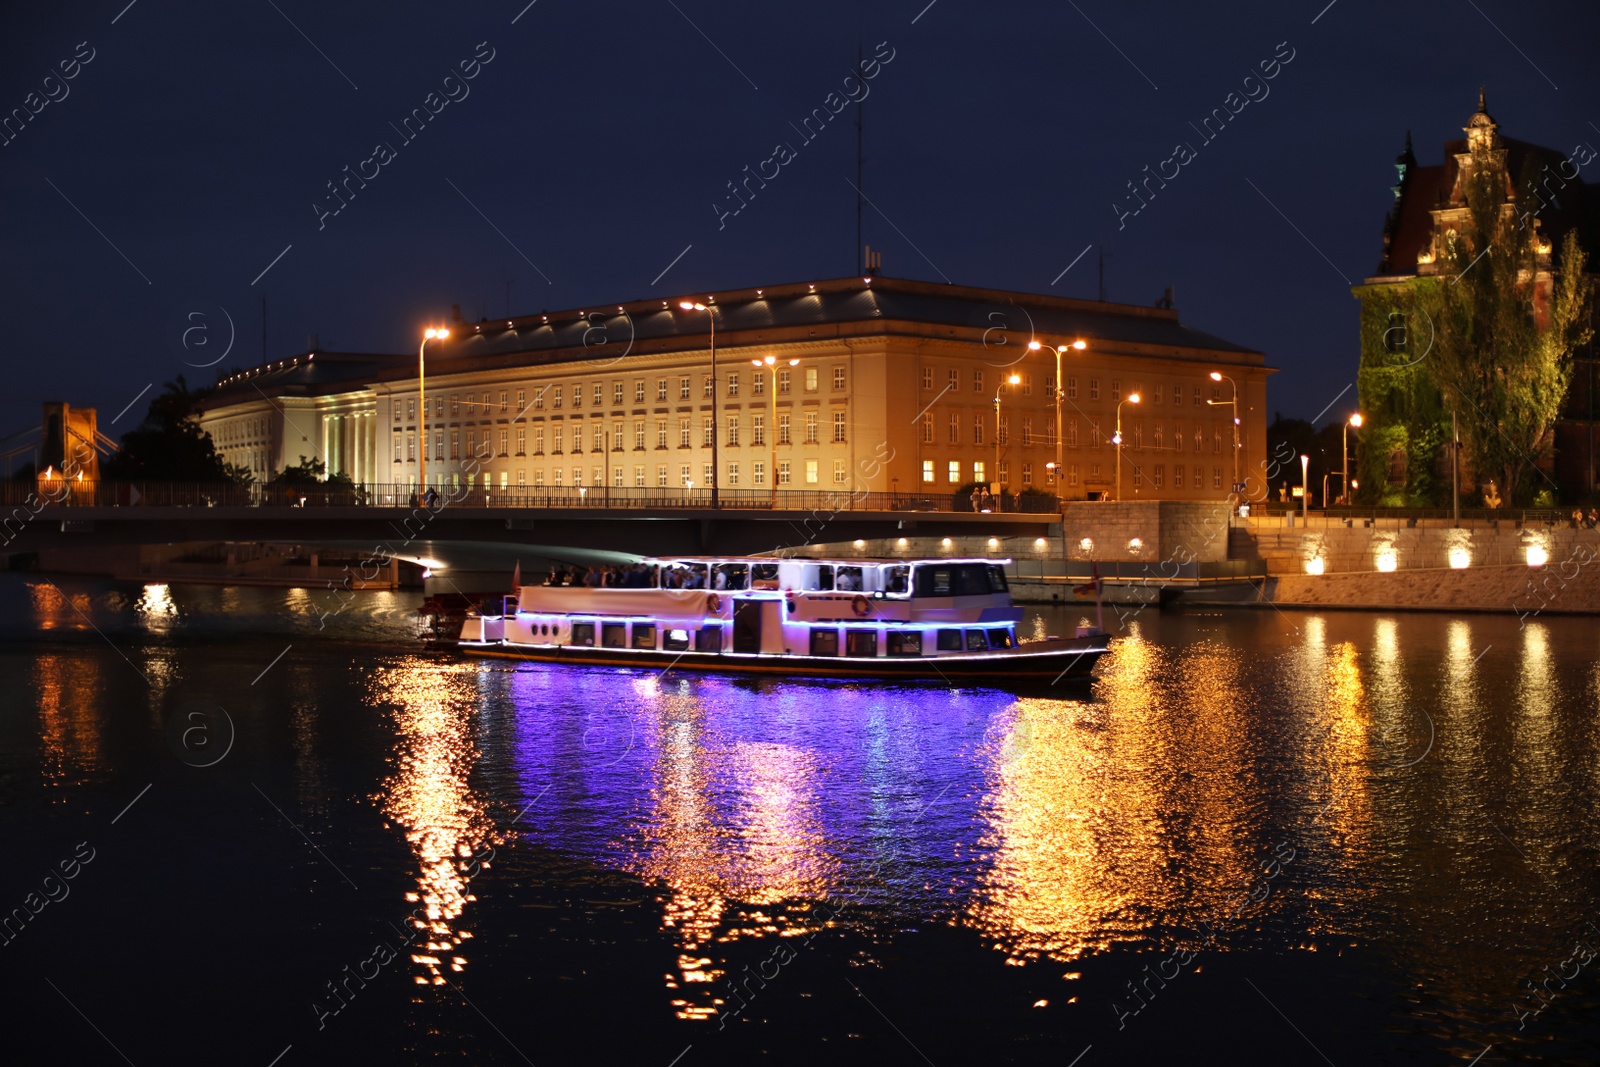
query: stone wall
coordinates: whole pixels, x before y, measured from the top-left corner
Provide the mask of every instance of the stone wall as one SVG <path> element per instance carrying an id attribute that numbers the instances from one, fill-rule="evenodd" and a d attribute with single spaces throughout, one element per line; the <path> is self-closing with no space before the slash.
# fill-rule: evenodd
<path id="1" fill-rule="evenodd" d="M 1227 501 L 1193 501 L 1064 502 L 1063 515 L 1069 558 L 1076 560 L 1116 560 L 1162 562 L 1220 561 L 1228 558 L 1229 505 Z"/>
<path id="2" fill-rule="evenodd" d="M 1561 523 L 1552 526 L 1541 522 L 1522 524 L 1512 518 L 1495 523 L 1481 521 L 1455 529 L 1449 520 L 1353 520 L 1349 526 L 1338 520 L 1312 519 L 1309 525 L 1298 519 L 1291 526 L 1280 517 L 1261 518 L 1235 519 L 1235 556 L 1253 555 L 1267 562 L 1269 572 L 1275 575 L 1369 573 L 1388 570 L 1403 571 L 1549 563 L 1555 565 L 1572 558 L 1583 564 L 1600 554 L 1600 531 Z"/>
<path id="3" fill-rule="evenodd" d="M 1476 566 L 1465 569 L 1438 568 L 1391 572 L 1342 573 L 1320 575 L 1286 575 L 1268 580 L 1264 599 L 1279 606 L 1336 607 L 1382 610 L 1427 610 L 1514 613 L 1525 616 L 1542 613 L 1592 613 L 1600 611 L 1600 577 L 1593 566 L 1583 566 L 1576 559 L 1539 568 L 1516 564 Z"/>

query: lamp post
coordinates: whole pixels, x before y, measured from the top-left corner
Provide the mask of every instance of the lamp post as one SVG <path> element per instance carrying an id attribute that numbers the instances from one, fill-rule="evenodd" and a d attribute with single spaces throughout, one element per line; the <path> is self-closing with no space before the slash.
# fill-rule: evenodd
<path id="1" fill-rule="evenodd" d="M 1116 450 L 1116 501 L 1121 502 L 1121 458 L 1123 441 L 1121 423 L 1121 412 L 1124 403 L 1140 404 L 1141 400 L 1139 393 L 1130 393 L 1126 400 L 1119 401 L 1116 411 L 1116 425 L 1113 440 Z"/>
<path id="2" fill-rule="evenodd" d="M 1308 523 L 1309 513 L 1309 495 L 1308 480 L 1309 454 L 1302 454 L 1300 458 L 1302 465 L 1302 510 L 1303 522 Z"/>
<path id="3" fill-rule="evenodd" d="M 425 391 L 425 347 L 427 340 L 436 338 L 442 340 L 449 336 L 449 330 L 445 328 L 427 328 L 419 347 L 418 365 L 419 375 L 419 403 L 420 407 L 418 429 L 421 447 L 419 472 L 420 492 L 425 500 L 427 489 L 427 469 L 428 441 L 426 429 L 427 407 Z"/>
<path id="4" fill-rule="evenodd" d="M 1070 348 L 1079 351 L 1086 349 L 1086 342 L 1079 338 L 1071 346 L 1061 345 L 1055 347 L 1055 380 L 1054 395 L 1055 417 L 1056 457 L 1053 468 L 1059 495 L 1061 484 L 1061 473 L 1063 465 L 1062 444 L 1063 439 L 1061 399 L 1063 390 L 1062 381 L 1062 357 Z M 1042 347 L 1039 341 L 1029 341 L 1029 350 L 1039 351 Z"/>
<path id="5" fill-rule="evenodd" d="M 717 405 L 718 388 L 715 354 L 715 308 L 699 302 L 681 301 L 679 307 L 685 310 L 703 311 L 707 313 L 710 326 L 710 350 L 712 415 L 711 432 L 712 466 L 711 489 L 711 505 L 713 509 L 719 508 L 719 485 L 720 469 L 718 444 L 720 435 L 718 423 L 720 415 Z"/>
<path id="6" fill-rule="evenodd" d="M 1347 507 L 1352 503 L 1350 479 L 1349 477 L 1348 430 L 1352 427 L 1359 429 L 1363 424 L 1363 416 L 1358 412 L 1351 415 L 1344 425 L 1342 430 L 1343 450 L 1343 470 L 1342 481 L 1344 498 L 1343 502 Z"/>
<path id="7" fill-rule="evenodd" d="M 777 471 L 776 454 L 777 438 L 776 407 L 776 357 L 768 355 L 761 359 L 752 359 L 752 364 L 759 374 L 765 368 L 769 375 L 768 387 L 769 401 L 769 424 L 766 429 L 770 444 L 770 506 L 775 510 L 777 506 Z M 794 367 L 801 361 L 797 358 L 787 360 L 788 367 Z"/>
<path id="8" fill-rule="evenodd" d="M 1021 383 L 1021 377 L 1016 374 L 1011 374 L 998 385 L 994 400 L 995 414 L 995 468 L 993 474 L 998 486 L 1001 450 L 1001 395 L 1006 384 L 1015 385 Z M 1002 494 L 1005 486 L 1000 486 Z"/>
<path id="9" fill-rule="evenodd" d="M 1237 410 L 1237 383 L 1230 377 L 1214 371 L 1208 375 L 1214 382 L 1228 381 L 1232 390 L 1232 397 L 1229 401 L 1208 400 L 1208 406 L 1230 406 L 1233 425 L 1233 487 L 1231 492 L 1239 492 L 1239 483 L 1240 420 Z"/>

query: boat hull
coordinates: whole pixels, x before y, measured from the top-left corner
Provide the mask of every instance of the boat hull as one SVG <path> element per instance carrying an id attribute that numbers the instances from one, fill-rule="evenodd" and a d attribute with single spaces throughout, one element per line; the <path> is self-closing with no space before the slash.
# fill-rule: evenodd
<path id="1" fill-rule="evenodd" d="M 1010 681 L 1050 682 L 1088 679 L 1098 658 L 1107 651 L 1107 637 L 1035 641 L 1010 649 L 932 657 L 864 657 L 783 655 L 652 650 L 586 646 L 522 645 L 505 642 L 461 642 L 460 649 L 467 654 L 571 665 L 647 668 L 660 670 L 775 675 L 840 679 L 919 679 L 935 681 L 979 681 L 1002 685 Z"/>

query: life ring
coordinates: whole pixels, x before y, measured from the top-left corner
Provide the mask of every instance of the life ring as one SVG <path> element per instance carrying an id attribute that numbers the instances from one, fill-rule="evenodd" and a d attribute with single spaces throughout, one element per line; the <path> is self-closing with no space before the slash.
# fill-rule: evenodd
<path id="1" fill-rule="evenodd" d="M 871 613 L 871 607 L 870 603 L 866 597 L 858 594 L 854 596 L 851 603 L 852 609 L 855 615 L 863 618 L 867 616 Z"/>
<path id="2" fill-rule="evenodd" d="M 721 606 L 721 599 L 719 595 L 713 592 L 708 594 L 706 601 L 706 611 L 710 614 L 719 614 Z"/>

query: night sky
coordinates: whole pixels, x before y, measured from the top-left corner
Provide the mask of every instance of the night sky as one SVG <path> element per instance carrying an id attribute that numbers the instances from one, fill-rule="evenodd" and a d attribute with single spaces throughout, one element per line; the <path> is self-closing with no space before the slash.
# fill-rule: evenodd
<path id="1" fill-rule="evenodd" d="M 1435 164 L 1474 108 L 1480 83 L 1504 135 L 1561 149 L 1600 144 L 1594 40 L 1600 13 L 1569 1 L 1154 3 L 985 3 L 955 0 L 760 5 L 711 0 L 328 4 L 278 0 L 110 2 L 11 6 L 0 39 L 0 108 L 40 109 L 0 152 L 7 373 L 0 434 L 37 424 L 42 399 L 99 407 L 102 432 L 129 430 L 149 396 L 111 422 L 146 387 L 185 373 L 192 385 L 261 360 L 263 297 L 270 358 L 304 350 L 311 333 L 325 349 L 404 352 L 457 302 L 468 319 L 846 275 L 856 271 L 856 106 L 865 98 L 865 242 L 882 252 L 884 274 L 1094 299 L 1101 245 L 1109 300 L 1150 305 L 1173 285 L 1184 323 L 1266 353 L 1275 375 L 1271 408 L 1312 418 L 1355 379 L 1357 304 L 1348 287 L 1376 269 L 1396 156 L 1412 128 L 1421 164 Z M 1185 141 L 1194 155 L 1136 216 L 1125 184 L 1161 167 Z M 1193 126 L 1233 94 L 1239 113 L 1208 143 Z M 770 179 L 735 216 L 726 184 L 763 169 Z M 339 209 L 327 185 L 363 171 L 369 180 Z M 882 60 L 864 86 L 851 78 L 858 45 Z M 808 141 L 796 128 L 814 108 L 839 112 Z M 431 104 L 438 112 L 407 141 L 401 120 Z M 1323 420 L 1354 403 L 1353 388 Z"/>

